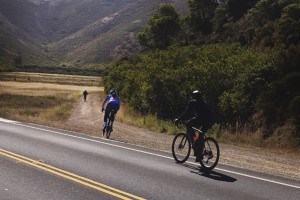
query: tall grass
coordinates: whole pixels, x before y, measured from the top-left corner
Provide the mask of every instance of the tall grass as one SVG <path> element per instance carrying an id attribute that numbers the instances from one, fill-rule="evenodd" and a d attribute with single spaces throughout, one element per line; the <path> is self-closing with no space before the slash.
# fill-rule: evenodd
<path id="1" fill-rule="evenodd" d="M 161 133 L 174 134 L 178 132 L 178 128 L 176 127 L 172 121 L 164 121 L 153 115 L 142 115 L 135 112 L 128 108 L 126 104 L 122 104 L 119 111 L 117 115 L 117 119 L 122 122 L 133 125 L 139 127 L 145 128 L 149 130 L 159 132 Z"/>
<path id="2" fill-rule="evenodd" d="M 11 119 L 29 121 L 49 120 L 54 121 L 63 121 L 68 119 L 74 103 L 79 96 L 79 94 L 75 95 L 67 96 L 63 95 L 51 96 L 31 96 L 14 94 L 4 93 L 0 93 L 0 117 Z"/>
<path id="3" fill-rule="evenodd" d="M 260 127 L 260 129 L 252 124 L 246 124 L 240 125 L 238 122 L 234 127 L 227 125 L 228 126 L 215 125 L 209 132 L 216 137 L 218 141 L 230 144 L 239 145 L 237 146 L 257 147 L 266 148 L 276 150 L 295 150 L 299 151 L 300 141 L 299 136 L 297 132 L 297 128 L 293 120 L 289 120 L 285 125 L 278 127 L 272 135 L 268 135 L 268 130 Z"/>
<path id="4" fill-rule="evenodd" d="M 60 99 L 64 101 L 62 102 L 53 107 L 48 108 L 43 112 L 40 114 L 40 118 L 45 120 L 58 121 L 63 121 L 67 120 L 70 116 L 72 112 L 73 106 L 75 102 L 75 101 L 82 95 L 78 93 L 76 94 L 71 94 L 66 97 L 62 97 L 64 98 Z"/>

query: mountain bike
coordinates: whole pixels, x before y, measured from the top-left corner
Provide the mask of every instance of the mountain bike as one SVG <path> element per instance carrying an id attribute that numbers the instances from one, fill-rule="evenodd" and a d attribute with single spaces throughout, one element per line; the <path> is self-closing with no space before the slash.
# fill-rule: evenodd
<path id="1" fill-rule="evenodd" d="M 113 131 L 113 124 L 115 117 L 115 112 L 116 111 L 112 110 L 111 111 L 109 114 L 109 115 L 106 127 L 103 130 L 103 137 L 107 138 L 108 140 L 110 136 L 112 131 Z"/>
<path id="2" fill-rule="evenodd" d="M 201 167 L 207 170 L 212 170 L 218 163 L 220 155 L 220 151 L 218 143 L 214 138 L 210 137 L 206 137 L 204 132 L 197 128 L 193 127 L 192 127 L 195 131 L 195 133 L 198 133 L 203 135 L 204 140 L 202 141 L 203 147 L 204 147 L 200 157 L 203 158 L 199 160 Z M 194 146 L 196 139 L 197 141 L 197 135 L 193 139 L 189 134 L 185 133 L 179 133 L 175 135 L 175 136 L 172 143 L 172 153 L 174 158 L 177 163 L 183 163 L 189 158 L 191 151 L 192 147 L 194 150 Z"/>

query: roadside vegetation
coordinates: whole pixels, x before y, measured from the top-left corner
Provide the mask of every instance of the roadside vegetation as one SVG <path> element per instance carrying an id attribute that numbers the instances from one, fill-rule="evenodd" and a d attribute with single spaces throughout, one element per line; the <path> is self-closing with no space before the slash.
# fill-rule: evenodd
<path id="1" fill-rule="evenodd" d="M 128 107 L 127 104 L 122 104 L 119 111 L 118 112 L 117 116 L 117 120 L 124 123 L 139 127 L 145 128 L 152 131 L 169 134 L 174 134 L 178 132 L 178 128 L 174 125 L 173 121 L 169 120 L 163 120 L 158 118 L 157 116 L 149 114 L 141 114 Z"/>
<path id="2" fill-rule="evenodd" d="M 144 50 L 143 54 L 123 58 L 111 64 L 104 74 L 104 84 L 107 89 L 114 87 L 118 88 L 121 98 L 127 102 L 128 109 L 137 113 L 141 116 L 142 122 L 149 121 L 150 128 L 154 117 L 158 121 L 171 121 L 182 112 L 191 92 L 196 89 L 201 90 L 215 113 L 216 124 L 212 131 L 223 141 L 258 146 L 268 146 L 274 148 L 300 148 L 300 142 L 300 93 L 299 89 L 300 81 L 299 61 L 300 55 L 299 36 L 300 18 L 300 3 L 296 0 L 225 0 L 218 4 L 214 1 L 188 0 L 189 14 L 181 17 L 174 8 L 167 4 L 162 4 L 156 13 L 148 19 L 148 23 L 137 39 Z M 170 132 L 163 127 L 162 132 Z"/>

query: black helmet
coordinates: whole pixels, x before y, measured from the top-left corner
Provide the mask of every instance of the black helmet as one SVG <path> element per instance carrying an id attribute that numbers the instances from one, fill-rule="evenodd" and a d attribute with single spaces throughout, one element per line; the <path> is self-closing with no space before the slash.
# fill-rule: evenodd
<path id="1" fill-rule="evenodd" d="M 201 98 L 202 97 L 202 93 L 200 91 L 196 90 L 192 92 L 191 96 L 196 99 Z"/>
<path id="2" fill-rule="evenodd" d="M 110 92 L 111 95 L 113 96 L 117 96 L 117 91 L 115 89 L 111 89 Z"/>

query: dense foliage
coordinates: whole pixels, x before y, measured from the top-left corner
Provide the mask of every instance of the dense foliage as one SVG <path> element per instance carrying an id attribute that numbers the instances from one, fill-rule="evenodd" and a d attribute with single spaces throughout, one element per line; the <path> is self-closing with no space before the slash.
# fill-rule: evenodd
<path id="1" fill-rule="evenodd" d="M 209 101 L 218 115 L 223 117 L 223 120 L 231 121 L 243 119 L 247 119 L 254 109 L 255 105 L 259 103 L 258 94 L 269 88 L 270 81 L 274 80 L 274 65 L 273 61 L 275 57 L 274 53 L 269 52 L 262 53 L 253 49 L 247 49 L 238 44 L 219 44 L 217 45 L 207 45 L 200 47 L 191 46 L 179 48 L 175 47 L 171 47 L 167 50 L 155 51 L 144 55 L 136 56 L 116 62 L 109 68 L 109 77 L 106 77 L 105 83 L 107 88 L 116 87 L 120 90 L 122 97 L 126 99 L 129 104 L 139 112 L 155 114 L 163 118 L 174 118 L 184 109 L 186 101 L 190 96 L 190 92 L 195 89 L 200 89 L 205 94 L 205 98 Z"/>
<path id="2" fill-rule="evenodd" d="M 145 28 L 145 31 L 138 34 L 138 39 L 139 43 L 148 48 L 153 49 L 157 48 L 158 49 L 164 49 L 171 44 L 172 38 L 179 30 L 179 15 L 172 6 L 164 4 L 163 4 L 157 12 L 148 20 L 148 24 Z"/>
<path id="3" fill-rule="evenodd" d="M 245 123 L 253 125 L 254 129 L 263 129 L 266 137 L 275 132 L 278 127 L 282 127 L 286 124 L 293 124 L 297 131 L 293 131 L 289 134 L 296 135 L 299 140 L 300 102 L 300 93 L 299 89 L 300 81 L 299 65 L 300 61 L 300 4 L 298 0 L 228 0 L 220 1 L 217 5 L 213 0 L 205 5 L 203 0 L 188 0 L 190 12 L 187 16 L 182 16 L 180 22 L 180 30 L 173 30 L 173 42 L 164 48 L 146 45 L 148 41 L 140 41 L 140 44 L 148 49 L 147 53 L 124 58 L 114 63 L 107 69 L 104 83 L 107 88 L 115 87 L 119 89 L 121 97 L 133 108 L 137 111 L 144 114 L 154 114 L 163 119 L 172 119 L 180 114 L 184 108 L 192 90 L 198 89 L 203 91 L 205 98 L 211 105 L 216 115 L 216 119 L 219 123 L 226 124 Z M 157 13 L 149 21 L 141 35 L 147 34 Z"/>

